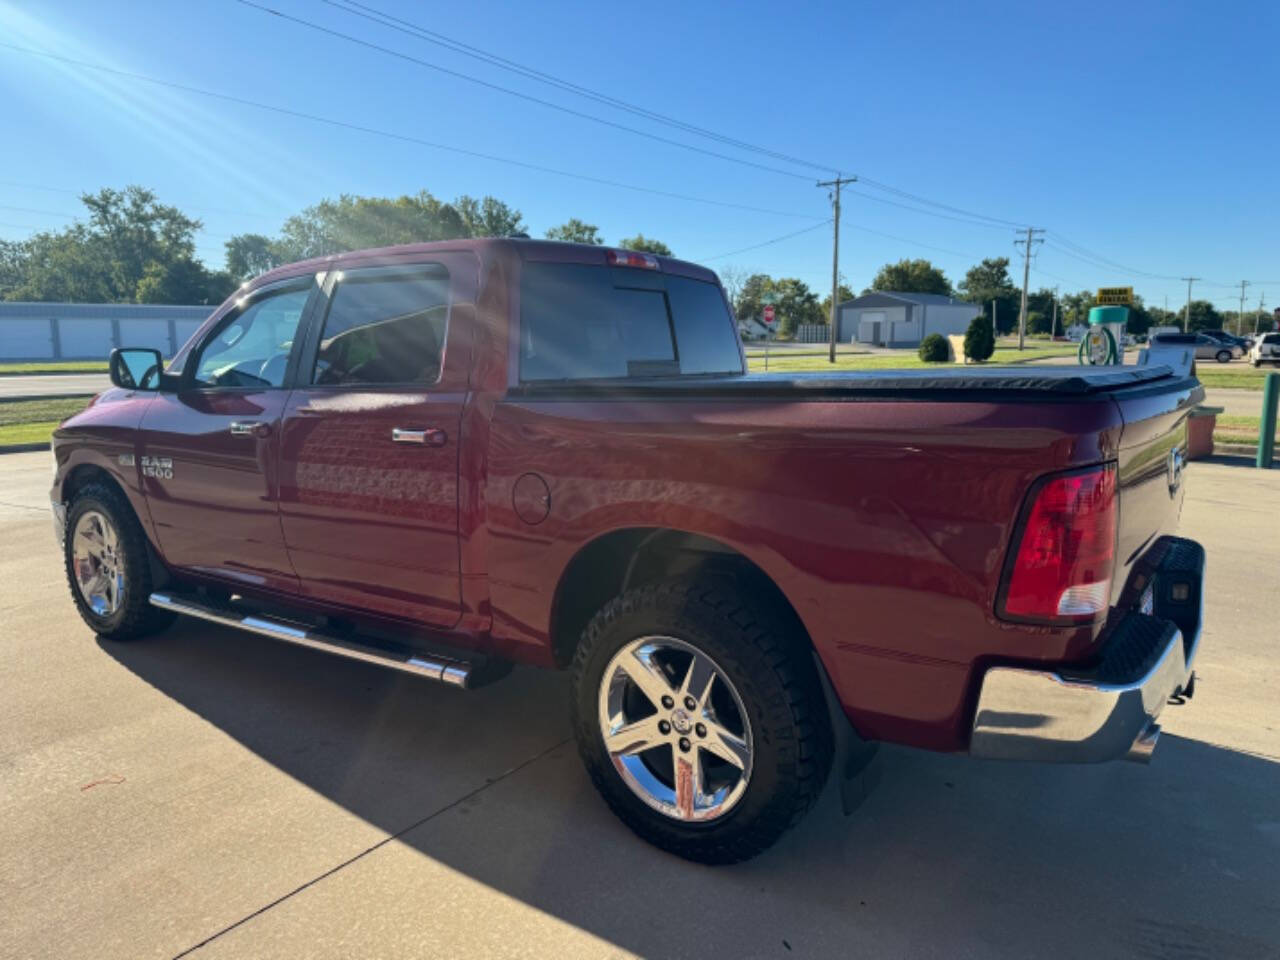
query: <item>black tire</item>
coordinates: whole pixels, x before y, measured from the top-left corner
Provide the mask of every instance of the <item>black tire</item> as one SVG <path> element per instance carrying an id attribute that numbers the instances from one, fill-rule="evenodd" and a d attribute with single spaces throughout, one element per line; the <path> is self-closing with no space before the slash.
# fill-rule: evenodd
<path id="1" fill-rule="evenodd" d="M 64 567 L 70 592 L 82 619 L 99 635 L 107 639 L 119 641 L 134 639 L 160 631 L 172 623 L 177 615 L 150 605 L 149 598 L 153 588 L 151 565 L 146 537 L 131 507 L 118 490 L 106 484 L 90 483 L 78 491 L 69 507 L 64 548 Z M 95 612 L 86 601 L 78 586 L 74 566 L 74 534 L 80 520 L 89 511 L 96 511 L 105 517 L 115 529 L 117 540 L 117 566 L 125 575 L 118 608 L 105 615 Z"/>
<path id="2" fill-rule="evenodd" d="M 736 580 L 721 576 L 692 576 L 630 590 L 607 604 L 586 628 L 572 666 L 572 721 L 579 749 L 591 779 L 612 811 L 641 838 L 685 859 L 706 864 L 734 863 L 758 855 L 801 819 L 820 794 L 831 768 L 833 735 L 821 683 L 806 639 L 796 634 L 793 618 L 781 616 Z M 616 653 L 628 644 L 645 635 L 671 637 L 695 647 L 718 665 L 741 699 L 753 731 L 752 768 L 745 790 L 731 809 L 707 823 L 676 820 L 650 807 L 622 780 L 605 747 L 598 706 L 604 673 Z"/>
<path id="3" fill-rule="evenodd" d="M 1221 350 L 1217 352 L 1215 359 L 1220 363 L 1228 363 L 1232 358 L 1231 352 L 1227 350 Z"/>

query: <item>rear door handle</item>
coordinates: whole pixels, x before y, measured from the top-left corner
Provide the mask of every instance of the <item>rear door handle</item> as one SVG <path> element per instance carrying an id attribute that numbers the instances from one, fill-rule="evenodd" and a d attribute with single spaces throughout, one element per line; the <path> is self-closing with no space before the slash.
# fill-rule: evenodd
<path id="1" fill-rule="evenodd" d="M 437 428 L 430 428 L 417 430 L 400 428 L 392 428 L 392 442 L 418 444 L 436 447 L 444 446 L 447 441 L 447 435 L 444 430 Z"/>
<path id="2" fill-rule="evenodd" d="M 230 425 L 229 430 L 232 435 L 241 436 L 257 436 L 262 437 L 267 435 L 270 430 L 269 424 L 255 421 L 233 421 Z"/>

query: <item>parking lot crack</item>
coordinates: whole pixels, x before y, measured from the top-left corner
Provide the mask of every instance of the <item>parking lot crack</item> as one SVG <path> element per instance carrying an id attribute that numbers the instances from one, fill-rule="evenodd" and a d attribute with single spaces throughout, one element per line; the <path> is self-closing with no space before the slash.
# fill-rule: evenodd
<path id="1" fill-rule="evenodd" d="M 476 797 L 488 789 L 537 762 L 570 742 L 569 738 L 565 738 L 536 753 L 479 786 L 341 862 L 215 932 L 206 938 L 174 955 L 172 960 L 188 957 L 213 942 L 330 877 L 440 816 Z"/>

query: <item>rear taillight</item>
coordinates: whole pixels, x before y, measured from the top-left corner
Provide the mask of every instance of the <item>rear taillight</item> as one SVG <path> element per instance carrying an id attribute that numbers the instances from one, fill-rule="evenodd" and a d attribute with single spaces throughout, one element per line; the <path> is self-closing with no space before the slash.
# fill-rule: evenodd
<path id="1" fill-rule="evenodd" d="M 609 264 L 613 266 L 630 267 L 654 270 L 660 270 L 660 264 L 656 257 L 650 254 L 632 251 L 611 249 L 606 251 L 606 257 Z"/>
<path id="2" fill-rule="evenodd" d="M 1115 465 L 1110 464 L 1088 470 L 1052 477 L 1040 485 L 1028 509 L 1006 581 L 1000 612 L 1012 618 L 1040 620 L 1091 619 L 1108 609 L 1115 548 L 1117 515 Z"/>

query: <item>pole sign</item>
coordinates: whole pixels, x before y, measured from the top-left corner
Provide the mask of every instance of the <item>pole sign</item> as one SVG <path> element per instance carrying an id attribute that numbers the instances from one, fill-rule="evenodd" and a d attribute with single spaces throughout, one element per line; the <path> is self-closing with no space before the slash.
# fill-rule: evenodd
<path id="1" fill-rule="evenodd" d="M 771 304 L 763 306 L 763 320 L 766 325 L 773 326 L 775 319 L 775 307 Z"/>
<path id="2" fill-rule="evenodd" d="M 1096 300 L 1097 305 L 1120 305 L 1127 306 L 1133 303 L 1134 296 L 1132 287 L 1113 287 L 1109 288 L 1098 288 Z"/>

